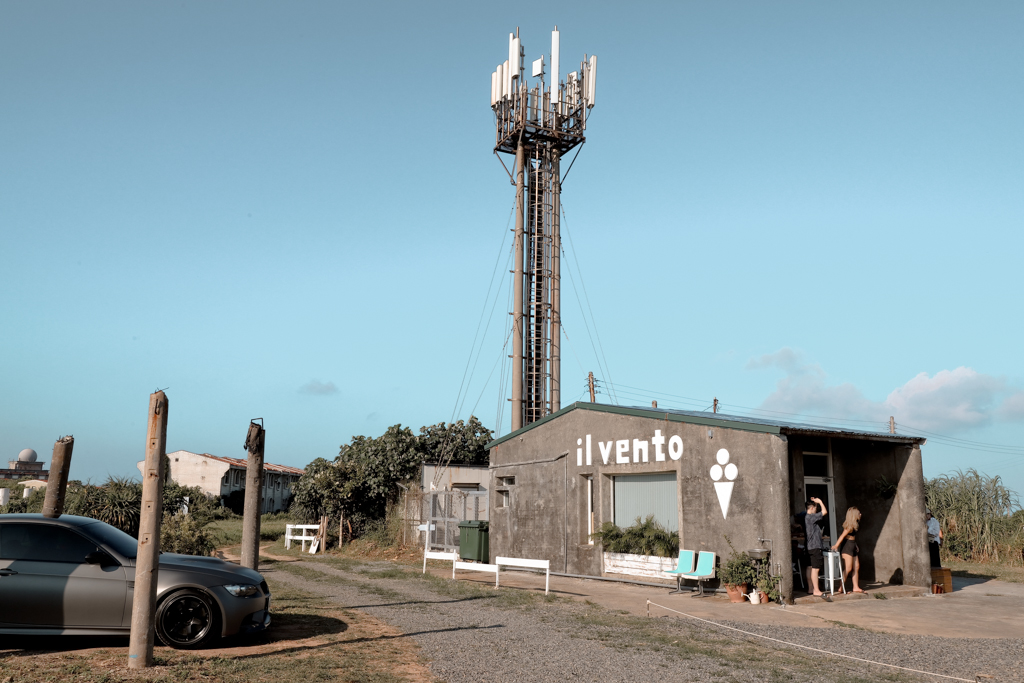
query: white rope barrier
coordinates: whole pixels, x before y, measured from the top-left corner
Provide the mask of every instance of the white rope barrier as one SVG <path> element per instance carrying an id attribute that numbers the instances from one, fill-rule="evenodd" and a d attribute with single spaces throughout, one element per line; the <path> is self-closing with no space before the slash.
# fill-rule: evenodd
<path id="1" fill-rule="evenodd" d="M 647 600 L 648 617 L 650 614 L 650 606 L 655 606 L 680 615 L 725 629 L 786 645 L 829 655 L 862 662 L 945 679 L 959 681 L 966 683 L 976 683 L 977 679 L 972 680 L 899 666 L 828 651 L 812 647 L 789 642 L 736 628 L 706 619 L 694 616 Z"/>

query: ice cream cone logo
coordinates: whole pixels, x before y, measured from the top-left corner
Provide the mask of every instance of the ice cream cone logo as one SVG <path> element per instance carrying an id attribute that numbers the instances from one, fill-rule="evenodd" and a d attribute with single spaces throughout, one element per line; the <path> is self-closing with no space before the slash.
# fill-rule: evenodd
<path id="1" fill-rule="evenodd" d="M 735 480 L 738 474 L 738 468 L 734 463 L 730 463 L 730 453 L 724 448 L 718 451 L 716 455 L 717 463 L 710 470 L 724 519 L 726 519 L 730 500 Z M 721 481 L 723 476 L 729 481 Z"/>

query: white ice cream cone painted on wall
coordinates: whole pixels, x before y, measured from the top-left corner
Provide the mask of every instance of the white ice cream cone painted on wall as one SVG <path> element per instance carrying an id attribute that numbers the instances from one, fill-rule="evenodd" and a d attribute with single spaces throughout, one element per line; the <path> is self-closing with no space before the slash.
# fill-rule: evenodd
<path id="1" fill-rule="evenodd" d="M 727 519 L 728 510 L 735 479 L 738 474 L 738 468 L 734 463 L 730 463 L 730 453 L 724 448 L 718 451 L 716 455 L 717 463 L 710 470 L 724 519 Z M 728 481 L 721 481 L 724 477 Z"/>

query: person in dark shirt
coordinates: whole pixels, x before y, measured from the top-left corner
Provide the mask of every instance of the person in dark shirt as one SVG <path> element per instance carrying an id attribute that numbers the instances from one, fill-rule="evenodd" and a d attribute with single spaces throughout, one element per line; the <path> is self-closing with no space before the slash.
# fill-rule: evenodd
<path id="1" fill-rule="evenodd" d="M 821 499 L 813 497 L 806 502 L 806 513 L 804 520 L 806 535 L 806 545 L 810 560 L 808 586 L 815 596 L 824 596 L 818 585 L 819 572 L 824 568 L 822 528 L 817 523 L 828 514 L 825 505 Z"/>

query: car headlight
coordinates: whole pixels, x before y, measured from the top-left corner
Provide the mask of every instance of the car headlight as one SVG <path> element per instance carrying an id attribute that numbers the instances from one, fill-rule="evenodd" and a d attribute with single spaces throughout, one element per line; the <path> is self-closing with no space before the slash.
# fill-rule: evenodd
<path id="1" fill-rule="evenodd" d="M 242 584 L 240 585 L 227 585 L 223 587 L 232 595 L 236 597 L 247 597 L 260 594 L 257 586 L 249 584 Z"/>

